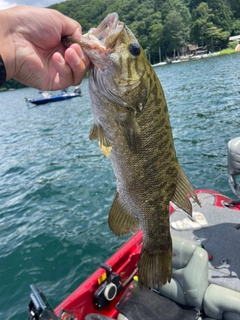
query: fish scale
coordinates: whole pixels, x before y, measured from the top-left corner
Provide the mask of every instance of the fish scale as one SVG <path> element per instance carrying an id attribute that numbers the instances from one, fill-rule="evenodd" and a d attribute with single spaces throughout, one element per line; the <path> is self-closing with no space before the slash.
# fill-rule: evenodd
<path id="1" fill-rule="evenodd" d="M 78 42 L 91 61 L 91 71 L 89 79 L 89 87 L 94 118 L 94 124 L 90 134 L 90 140 L 97 139 L 101 150 L 110 159 L 116 180 L 116 193 L 108 218 L 110 229 L 118 236 L 131 232 L 136 232 L 141 226 L 143 233 L 143 241 L 139 269 L 139 287 L 153 288 L 171 281 L 172 269 L 172 244 L 169 223 L 169 201 L 173 202 L 188 213 L 192 213 L 192 207 L 188 197 L 189 195 L 200 205 L 199 201 L 192 186 L 185 175 L 176 156 L 166 101 L 160 82 L 137 40 L 130 30 L 122 22 L 118 21 L 118 15 L 114 13 L 107 16 L 97 28 L 92 28 L 80 41 L 70 38 L 64 39 L 67 43 Z"/>

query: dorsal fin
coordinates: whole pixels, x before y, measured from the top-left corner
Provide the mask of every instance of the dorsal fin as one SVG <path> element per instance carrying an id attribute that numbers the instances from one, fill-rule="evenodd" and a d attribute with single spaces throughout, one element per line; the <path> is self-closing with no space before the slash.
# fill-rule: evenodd
<path id="1" fill-rule="evenodd" d="M 189 199 L 188 195 L 190 195 L 196 203 L 200 206 L 201 206 L 200 202 L 197 196 L 193 187 L 189 181 L 180 165 L 179 165 L 176 188 L 173 198 L 170 200 L 174 203 L 180 208 L 187 212 L 190 215 L 192 215 L 192 205 Z"/>

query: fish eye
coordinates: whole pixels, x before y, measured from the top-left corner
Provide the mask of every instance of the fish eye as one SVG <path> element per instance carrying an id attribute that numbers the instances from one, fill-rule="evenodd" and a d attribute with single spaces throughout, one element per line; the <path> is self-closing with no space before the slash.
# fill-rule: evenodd
<path id="1" fill-rule="evenodd" d="M 129 51 L 132 55 L 136 57 L 137 56 L 139 56 L 140 52 L 140 45 L 137 43 L 131 43 L 129 46 Z"/>

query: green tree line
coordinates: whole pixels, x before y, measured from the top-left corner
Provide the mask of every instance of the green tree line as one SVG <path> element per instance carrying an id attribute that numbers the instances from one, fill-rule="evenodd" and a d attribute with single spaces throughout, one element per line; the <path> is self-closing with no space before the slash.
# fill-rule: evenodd
<path id="1" fill-rule="evenodd" d="M 210 51 L 218 51 L 227 47 L 229 37 L 240 34 L 240 0 L 131 0 L 69 0 L 67 1 L 51 6 L 76 20 L 82 25 L 83 33 L 87 32 L 92 27 L 96 27 L 108 13 L 117 12 L 121 21 L 125 22 L 135 35 L 141 44 L 153 63 L 159 62 L 159 54 L 162 60 L 173 56 L 174 52 L 179 54 L 180 48 L 190 44 L 195 44 L 206 47 Z"/>
<path id="2" fill-rule="evenodd" d="M 81 24 L 83 33 L 87 32 L 91 27 L 95 27 L 104 19 L 106 15 L 112 12 L 117 12 L 121 21 L 125 22 L 135 35 L 144 49 L 151 62 L 156 63 L 164 60 L 168 57 L 172 57 L 174 53 L 181 54 L 180 48 L 190 44 L 196 44 L 199 46 L 205 47 L 210 51 L 218 51 L 227 47 L 229 37 L 240 34 L 240 0 L 131 0 L 68 0 L 51 6 L 49 6 L 76 20 Z"/>

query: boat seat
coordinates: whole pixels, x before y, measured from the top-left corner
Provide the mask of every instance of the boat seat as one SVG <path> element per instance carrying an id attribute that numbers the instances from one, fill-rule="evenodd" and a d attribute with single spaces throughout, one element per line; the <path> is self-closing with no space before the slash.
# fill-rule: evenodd
<path id="1" fill-rule="evenodd" d="M 171 282 L 153 291 L 147 290 L 139 290 L 137 284 L 135 288 L 129 289 L 125 292 L 119 303 L 116 307 L 119 311 L 118 320 L 153 319 L 159 320 L 174 319 L 179 319 L 184 320 L 191 319 L 198 319 L 199 315 L 199 310 L 202 309 L 203 298 L 208 285 L 208 255 L 206 251 L 198 246 L 195 242 L 176 237 L 173 237 L 173 255 L 172 260 L 173 270 Z"/>
<path id="2" fill-rule="evenodd" d="M 191 307 L 181 305 L 151 290 L 144 289 L 140 289 L 137 282 L 132 282 L 127 289 L 116 306 L 116 308 L 119 312 L 117 320 L 178 320 L 194 320 L 199 319 L 199 311 Z"/>
<path id="3" fill-rule="evenodd" d="M 198 319 L 211 320 L 215 319 L 230 320 L 240 320 L 240 292 L 239 292 L 213 284 L 208 284 L 208 255 L 206 251 L 200 247 L 195 242 L 179 238 L 173 236 L 173 254 L 172 261 L 173 269 L 171 282 L 154 290 L 140 290 L 136 282 L 132 282 L 121 298 L 115 309 L 119 310 L 118 320 L 167 320 L 193 320 Z M 101 319 L 101 318 L 89 318 L 92 319 Z M 97 316 L 96 314 L 91 316 Z"/>
<path id="4" fill-rule="evenodd" d="M 173 254 L 172 263 L 173 269 L 171 282 L 161 287 L 157 288 L 158 293 L 182 305 L 195 307 L 201 310 L 202 308 L 203 298 L 208 285 L 208 255 L 206 251 L 198 246 L 195 242 L 173 236 Z"/>
<path id="5" fill-rule="evenodd" d="M 210 284 L 206 291 L 204 298 L 203 306 L 205 314 L 209 317 L 214 319 L 235 320 L 240 320 L 240 292 L 235 291 L 215 284 Z"/>

